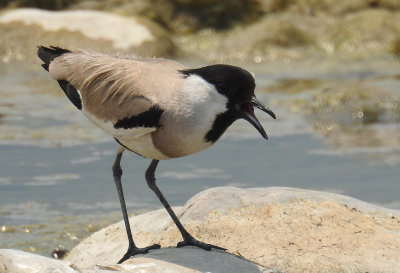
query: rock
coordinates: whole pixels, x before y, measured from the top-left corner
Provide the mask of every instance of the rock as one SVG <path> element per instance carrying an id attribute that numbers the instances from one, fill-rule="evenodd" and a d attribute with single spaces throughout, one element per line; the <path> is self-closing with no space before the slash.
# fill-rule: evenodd
<path id="1" fill-rule="evenodd" d="M 241 61 L 250 59 L 257 63 L 264 59 L 272 60 L 287 57 L 296 57 L 297 49 L 315 48 L 315 43 L 313 34 L 303 30 L 296 25 L 297 23 L 288 16 L 265 16 L 262 20 L 243 28 L 234 31 L 224 39 L 222 39 L 215 57 L 224 56 L 228 59 L 239 60 Z"/>
<path id="2" fill-rule="evenodd" d="M 271 61 L 281 60 L 285 62 L 316 58 L 355 59 L 369 59 L 373 56 L 380 57 L 399 56 L 400 29 L 398 28 L 400 17 L 400 1 L 367 1 L 363 0 L 349 1 L 344 0 L 336 1 L 310 1 L 264 0 L 262 4 L 263 15 L 256 20 L 243 21 L 238 25 L 225 32 L 208 29 L 193 35 L 180 36 L 177 43 L 188 54 L 194 55 L 211 62 L 240 62 L 249 61 L 270 65 Z M 379 8 L 372 6 L 367 2 L 376 3 Z M 183 23 L 178 26 L 184 29 L 187 24 Z"/>
<path id="3" fill-rule="evenodd" d="M 120 258 L 124 255 L 128 247 L 127 237 L 125 229 L 124 222 L 122 221 L 104 228 L 82 241 L 68 253 L 64 259 L 82 268 L 88 268 L 96 264 L 114 264 L 118 262 Z M 130 218 L 130 223 L 134 238 L 135 244 L 139 246 L 147 246 L 153 243 L 154 237 L 153 235 L 162 231 L 163 227 L 169 225 L 171 221 L 165 209 L 160 209 Z M 173 208 L 179 212 L 180 208 Z"/>
<path id="4" fill-rule="evenodd" d="M 181 240 L 179 232 L 163 209 L 130 218 L 134 239 L 139 247 L 159 242 L 163 248 L 144 255 L 138 255 L 119 265 L 115 264 L 126 251 L 127 243 L 123 222 L 116 223 L 97 232 L 77 245 L 63 261 L 56 260 L 15 250 L 0 250 L 0 272 L 5 273 L 45 272 L 75 273 L 116 272 L 178 272 L 182 273 L 207 272 L 289 272 L 370 272 L 396 272 L 400 265 L 400 211 L 387 209 L 338 194 L 289 188 L 265 188 L 243 189 L 226 187 L 210 189 L 200 193 L 189 200 L 183 208 L 174 208 L 190 233 L 200 240 L 226 248 L 231 254 L 214 250 L 209 252 L 193 247 L 175 248 L 176 243 Z"/>
<path id="5" fill-rule="evenodd" d="M 262 10 L 266 13 L 288 10 L 294 10 L 301 13 L 313 15 L 319 13 L 327 14 L 331 14 L 339 16 L 351 13 L 368 9 L 377 9 L 375 8 L 390 10 L 400 10 L 400 2 L 395 0 L 354 0 L 350 1 L 346 0 L 338 0 L 334 1 L 328 0 L 321 0 L 317 1 L 311 0 L 296 1 L 280 0 L 261 0 L 262 6 Z"/>
<path id="6" fill-rule="evenodd" d="M 196 273 L 207 272 L 230 273 L 262 273 L 279 273 L 276 271 L 267 269 L 233 255 L 219 251 L 212 251 L 208 252 L 194 247 L 187 247 L 185 248 L 166 248 L 152 251 L 146 255 L 137 255 L 135 259 L 131 259 L 120 265 L 112 264 L 110 265 L 98 264 L 86 269 L 81 269 L 74 265 L 65 262 L 44 257 L 38 255 L 15 250 L 4 249 L 0 251 L 0 272 L 5 273 L 29 273 L 33 272 L 50 273 L 94 273 L 119 272 L 142 273 L 158 273 L 162 272 L 169 273 Z"/>
<path id="7" fill-rule="evenodd" d="M 127 16 L 138 17 L 144 17 L 157 23 L 168 29 L 170 29 L 169 25 L 173 24 L 173 17 L 176 12 L 176 5 L 175 1 L 163 0 L 137 0 L 133 1 L 129 0 L 104 0 L 100 1 L 92 0 L 87 0 L 81 1 L 72 5 L 70 9 L 81 10 L 100 10 L 110 12 Z"/>
<path id="8" fill-rule="evenodd" d="M 170 56 L 175 54 L 175 47 L 166 31 L 155 23 L 141 17 L 127 17 L 99 11 L 84 11 L 80 10 L 72 11 L 60 11 L 56 12 L 25 8 L 3 12 L 0 16 L 0 29 L 3 34 L 2 39 L 7 42 L 0 48 L 0 52 L 6 50 L 10 51 L 13 50 L 12 54 L 17 56 L 21 55 L 19 59 L 27 58 L 28 53 L 33 56 L 32 51 L 37 45 L 56 45 L 64 47 L 96 49 L 108 52 L 133 53 L 144 57 L 163 56 Z M 29 39 L 21 39 L 21 35 L 26 37 Z M 2 54 L 7 55 L 7 52 Z"/>
<path id="9" fill-rule="evenodd" d="M 116 267 L 121 267 L 135 265 L 142 265 L 146 263 L 157 263 L 160 267 L 164 266 L 182 273 L 197 272 L 240 273 L 247 272 L 245 273 L 278 272 L 276 271 L 267 269 L 238 257 L 222 251 L 218 251 L 214 250 L 210 251 L 205 251 L 196 247 L 187 247 L 183 248 L 165 248 L 152 251 L 145 255 L 139 255 L 133 259 L 128 260 L 121 265 L 117 265 Z M 153 271 L 156 272 L 163 272 L 161 271 Z"/>
<path id="10" fill-rule="evenodd" d="M 155 38 L 149 29 L 142 25 L 134 18 L 126 18 L 119 16 L 96 11 L 73 11 L 53 12 L 35 9 L 20 9 L 4 13 L 0 18 L 0 23 L 21 22 L 26 25 L 30 25 L 35 24 L 40 26 L 43 30 L 55 32 L 64 29 L 73 32 L 79 32 L 90 39 L 101 39 L 110 40 L 116 49 L 126 49 L 130 47 L 135 47 L 145 42 L 154 41 Z M 132 31 L 131 35 L 127 35 L 126 29 Z"/>
<path id="11" fill-rule="evenodd" d="M 16 250 L 6 249 L 0 249 L 0 273 L 30 273 L 34 272 L 47 273 L 77 273 L 77 271 L 73 269 L 69 266 L 61 261 L 25 252 Z"/>
<path id="12" fill-rule="evenodd" d="M 188 33 L 207 28 L 226 29 L 232 26 L 253 21 L 259 18 L 262 14 L 261 6 L 259 1 L 249 0 L 234 1 L 228 0 L 198 0 L 194 1 L 190 0 L 137 0 L 133 1 L 121 0 L 105 0 L 101 1 L 83 1 L 71 6 L 73 8 L 82 9 L 99 9 L 118 12 L 127 15 L 138 15 L 146 17 L 159 23 L 177 33 Z"/>
<path id="13" fill-rule="evenodd" d="M 400 21 L 400 12 L 393 12 L 392 10 L 378 9 L 369 9 L 344 16 L 340 21 L 333 25 L 326 31 L 326 35 L 321 35 L 320 44 L 330 45 L 329 46 L 333 52 L 346 52 L 351 53 L 363 51 L 368 52 L 369 56 L 381 54 L 386 52 L 390 53 L 391 50 L 389 45 L 395 40 L 400 38 L 400 31 L 399 27 Z"/>
<path id="14" fill-rule="evenodd" d="M 226 248 L 229 252 L 243 257 L 265 268 L 271 268 L 284 272 L 395 272 L 394 268 L 400 268 L 400 212 L 383 208 L 346 196 L 330 193 L 288 188 L 274 188 L 242 189 L 227 187 L 209 189 L 191 198 L 182 209 L 175 208 L 182 222 L 192 235 L 203 241 Z M 65 259 L 81 268 L 89 268 L 96 264 L 113 264 L 123 255 L 127 247 L 127 242 L 123 221 L 101 230 L 81 242 Z M 177 229 L 163 209 L 131 218 L 133 236 L 137 245 L 142 246 L 159 243 L 164 247 L 174 246 L 182 239 Z M 167 251 L 180 251 L 173 249 Z"/>

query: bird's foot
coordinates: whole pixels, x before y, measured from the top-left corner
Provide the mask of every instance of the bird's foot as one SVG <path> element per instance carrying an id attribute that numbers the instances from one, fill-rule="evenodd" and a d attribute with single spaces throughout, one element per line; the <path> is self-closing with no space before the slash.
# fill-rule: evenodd
<path id="1" fill-rule="evenodd" d="M 210 251 L 211 249 L 215 249 L 219 250 L 226 251 L 226 249 L 221 247 L 199 241 L 191 236 L 189 235 L 190 236 L 186 236 L 183 241 L 179 242 L 177 245 L 178 248 L 186 246 L 196 246 L 205 250 Z"/>
<path id="2" fill-rule="evenodd" d="M 125 261 L 131 257 L 138 254 L 144 254 L 148 253 L 149 250 L 155 249 L 159 249 L 160 247 L 160 245 L 159 244 L 155 244 L 150 246 L 142 248 L 133 247 L 129 247 L 126 253 L 118 263 L 119 264 L 123 263 Z"/>

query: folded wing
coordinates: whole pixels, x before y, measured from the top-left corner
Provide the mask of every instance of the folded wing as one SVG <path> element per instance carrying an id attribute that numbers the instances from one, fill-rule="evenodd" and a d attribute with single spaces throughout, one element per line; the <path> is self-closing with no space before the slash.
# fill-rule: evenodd
<path id="1" fill-rule="evenodd" d="M 146 89 L 151 88 L 151 84 L 139 79 L 144 78 L 143 64 L 139 60 L 113 57 L 104 54 L 81 51 L 74 52 L 56 47 L 39 47 L 38 55 L 44 62 L 43 66 L 59 84 L 63 91 L 73 104 L 87 116 L 90 120 L 107 133 L 117 138 L 124 138 L 133 139 L 155 131 L 161 128 L 160 119 L 164 111 L 156 101 L 148 96 Z"/>

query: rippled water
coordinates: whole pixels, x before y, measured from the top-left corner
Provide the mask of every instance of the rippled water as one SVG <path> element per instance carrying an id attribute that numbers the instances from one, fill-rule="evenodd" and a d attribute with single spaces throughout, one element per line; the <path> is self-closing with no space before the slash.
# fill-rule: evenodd
<path id="1" fill-rule="evenodd" d="M 47 255 L 60 244 L 69 249 L 85 236 L 107 224 L 121 220 L 119 204 L 112 176 L 111 169 L 117 147 L 115 142 L 89 123 L 60 93 L 57 87 L 44 72 L 17 65 L 0 66 L 1 94 L 0 109 L 0 248 L 17 248 Z M 389 145 L 381 144 L 361 146 L 354 145 L 338 146 L 329 139 L 313 132 L 313 123 L 298 112 L 290 112 L 286 102 L 295 96 L 275 92 L 258 94 L 261 100 L 267 101 L 279 118 L 275 121 L 257 112 L 270 138 L 267 142 L 260 137 L 254 128 L 244 121 L 237 122 L 219 143 L 207 150 L 184 158 L 161 162 L 157 171 L 158 184 L 172 205 L 183 205 L 189 197 L 207 188 L 221 186 L 256 187 L 284 186 L 336 192 L 388 207 L 400 209 L 399 156 L 400 152 L 397 143 Z M 144 182 L 144 172 L 150 161 L 128 153 L 123 159 L 122 166 L 124 171 L 123 182 L 129 213 L 138 213 L 162 206 Z M 286 70 L 281 67 L 255 67 L 258 86 L 263 90 L 285 78 L 310 77 L 336 79 L 340 76 L 359 79 L 360 74 L 352 75 L 361 65 L 348 68 L 347 72 L 321 65 L 319 69 L 303 63 L 306 70 L 300 70 L 296 67 Z M 385 75 L 395 74 L 395 64 L 390 63 L 386 65 L 374 63 L 374 67 L 360 72 L 364 77 L 376 77 L 382 75 L 381 67 L 386 66 Z M 400 135 L 398 123 L 375 124 L 391 130 L 381 130 L 384 139 L 387 132 Z M 389 82 L 400 91 L 398 79 Z"/>

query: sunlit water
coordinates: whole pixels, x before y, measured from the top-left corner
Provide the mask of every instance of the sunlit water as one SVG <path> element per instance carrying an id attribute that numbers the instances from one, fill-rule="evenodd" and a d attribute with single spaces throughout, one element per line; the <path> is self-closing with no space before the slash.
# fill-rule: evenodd
<path id="1" fill-rule="evenodd" d="M 2 82 L 0 108 L 0 248 L 14 248 L 36 252 L 47 255 L 58 245 L 70 248 L 85 236 L 107 224 L 121 220 L 120 209 L 111 169 L 117 147 L 115 142 L 86 121 L 77 110 L 72 107 L 66 98 L 39 91 L 45 88 L 55 88 L 45 73 L 23 70 L 19 73 L 16 65 L 13 69 L 2 67 Z M 377 162 L 375 155 L 380 153 L 387 159 L 393 151 L 374 147 L 349 149 L 345 152 L 336 150 L 323 138 L 312 133 L 311 125 L 298 116 L 290 114 L 282 107 L 274 105 L 274 110 L 279 118 L 275 121 L 257 112 L 270 138 L 267 142 L 259 136 L 256 130 L 244 121 L 238 121 L 216 145 L 205 151 L 183 158 L 160 162 L 157 172 L 158 185 L 173 207 L 183 205 L 191 196 L 205 189 L 222 186 L 251 187 L 283 186 L 336 192 L 388 207 L 400 209 L 399 161 Z M 162 207 L 156 197 L 146 185 L 144 174 L 150 160 L 128 153 L 123 157 L 122 166 L 124 171 L 123 184 L 129 212 L 134 214 Z M 258 85 L 267 85 L 276 79 L 276 75 L 257 73 Z M 275 95 L 259 94 L 262 100 L 273 100 Z M 44 83 L 38 86 L 34 84 L 35 79 Z"/>

